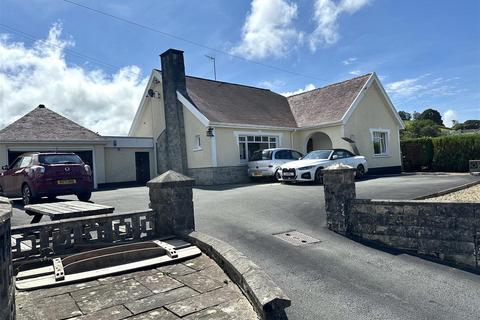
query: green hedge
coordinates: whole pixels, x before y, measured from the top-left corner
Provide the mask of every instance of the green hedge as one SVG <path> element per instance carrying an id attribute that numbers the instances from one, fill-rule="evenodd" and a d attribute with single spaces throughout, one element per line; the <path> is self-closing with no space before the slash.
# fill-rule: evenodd
<path id="1" fill-rule="evenodd" d="M 468 160 L 480 159 L 480 135 L 475 134 L 469 135 L 461 135 L 447 136 L 432 138 L 426 138 L 410 139 L 401 141 L 402 158 L 403 168 L 406 171 L 431 170 L 435 171 L 454 172 L 467 172 L 469 168 Z"/>

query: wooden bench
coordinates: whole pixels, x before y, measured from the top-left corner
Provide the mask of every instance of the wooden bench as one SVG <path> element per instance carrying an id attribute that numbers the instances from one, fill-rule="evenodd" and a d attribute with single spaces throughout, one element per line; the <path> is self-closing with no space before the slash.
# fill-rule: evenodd
<path id="1" fill-rule="evenodd" d="M 103 214 L 112 213 L 115 208 L 111 206 L 100 205 L 88 202 L 74 201 L 64 201 L 66 202 L 44 203 L 40 204 L 26 205 L 24 208 L 26 213 L 33 216 L 31 223 L 38 223 L 44 215 L 49 216 L 51 220 L 56 220 Z"/>

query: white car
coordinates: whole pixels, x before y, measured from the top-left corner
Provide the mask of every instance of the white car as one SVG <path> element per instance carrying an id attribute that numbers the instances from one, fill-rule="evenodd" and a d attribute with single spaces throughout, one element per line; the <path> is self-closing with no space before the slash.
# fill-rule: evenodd
<path id="1" fill-rule="evenodd" d="M 248 163 L 248 173 L 249 177 L 253 178 L 258 177 L 275 177 L 277 180 L 281 178 L 280 166 L 293 160 L 299 160 L 303 155 L 299 152 L 294 150 L 283 148 L 271 148 L 273 149 L 256 150 L 252 155 Z"/>
<path id="2" fill-rule="evenodd" d="M 333 149 L 329 150 L 319 150 L 313 151 L 304 156 L 301 160 L 289 162 L 281 166 L 281 181 L 289 182 L 314 181 L 321 184 L 323 181 L 321 170 L 331 165 L 339 163 L 345 164 L 353 167 L 357 169 L 356 174 L 356 178 L 361 178 L 368 170 L 367 162 L 364 156 L 356 156 L 347 150 L 341 149 Z"/>

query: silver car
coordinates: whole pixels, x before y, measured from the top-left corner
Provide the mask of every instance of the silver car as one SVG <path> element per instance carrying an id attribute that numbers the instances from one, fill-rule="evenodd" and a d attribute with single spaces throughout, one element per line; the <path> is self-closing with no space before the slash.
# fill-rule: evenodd
<path id="1" fill-rule="evenodd" d="M 256 177 L 275 177 L 277 180 L 281 178 L 281 173 L 280 169 L 281 165 L 286 163 L 300 159 L 303 155 L 299 152 L 291 149 L 281 148 L 275 148 L 269 149 L 259 150 L 255 151 L 250 158 L 248 164 L 248 175 L 253 178 Z"/>

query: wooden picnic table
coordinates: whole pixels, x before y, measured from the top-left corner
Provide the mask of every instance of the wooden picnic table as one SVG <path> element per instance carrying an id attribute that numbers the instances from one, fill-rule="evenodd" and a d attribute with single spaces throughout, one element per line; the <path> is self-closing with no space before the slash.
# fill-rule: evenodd
<path id="1" fill-rule="evenodd" d="M 111 206 L 100 205 L 88 202 L 74 201 L 66 201 L 64 202 L 47 203 L 27 205 L 24 208 L 26 213 L 33 216 L 31 223 L 38 223 L 44 215 L 49 216 L 51 220 L 57 220 L 102 214 L 112 213 L 115 208 Z"/>

